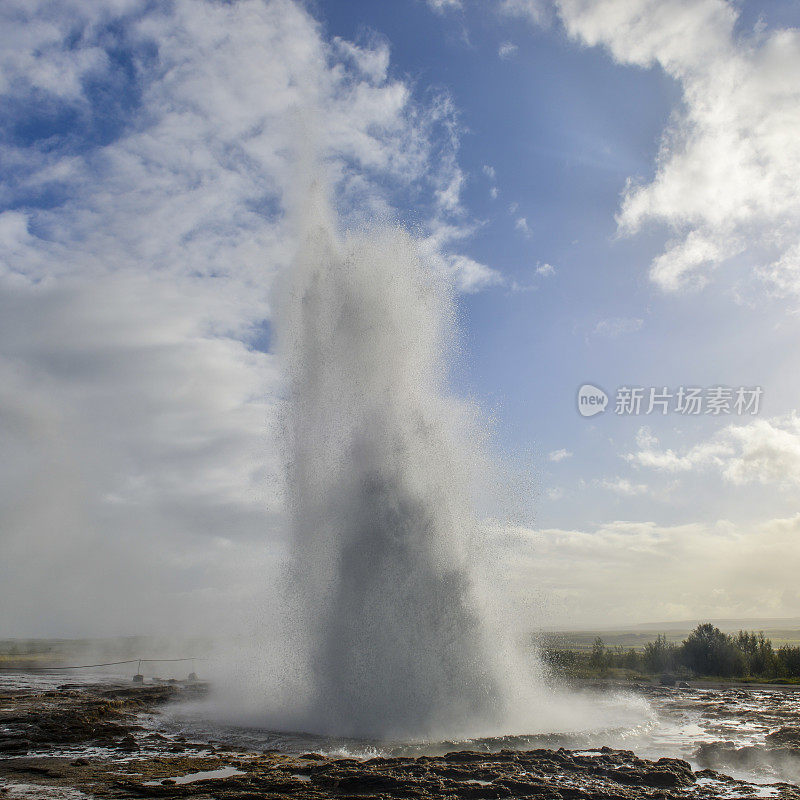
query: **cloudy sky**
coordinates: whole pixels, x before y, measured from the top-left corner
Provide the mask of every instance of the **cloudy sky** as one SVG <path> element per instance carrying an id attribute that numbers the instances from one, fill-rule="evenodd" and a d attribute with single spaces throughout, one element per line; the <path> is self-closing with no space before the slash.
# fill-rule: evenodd
<path id="1" fill-rule="evenodd" d="M 297 179 L 293 155 L 302 130 L 325 162 L 343 227 L 388 221 L 409 227 L 431 269 L 446 274 L 458 293 L 461 346 L 453 387 L 486 410 L 497 451 L 525 488 L 511 519 L 498 507 L 487 524 L 504 592 L 539 621 L 571 627 L 708 617 L 800 616 L 800 373 L 797 350 L 800 315 L 800 7 L 784 0 L 399 0 L 394 3 L 188 0 L 5 0 L 0 18 L 0 636 L 130 633 L 223 624 L 259 611 L 285 552 L 283 493 L 275 417 L 282 383 L 271 336 L 272 284 L 296 248 L 287 217 Z M 647 410 L 650 387 L 677 395 L 679 388 L 762 388 L 758 413 L 690 414 Z M 605 413 L 583 418 L 575 407 L 578 388 L 590 382 L 610 397 Z M 641 413 L 614 413 L 622 386 L 644 391 Z"/>

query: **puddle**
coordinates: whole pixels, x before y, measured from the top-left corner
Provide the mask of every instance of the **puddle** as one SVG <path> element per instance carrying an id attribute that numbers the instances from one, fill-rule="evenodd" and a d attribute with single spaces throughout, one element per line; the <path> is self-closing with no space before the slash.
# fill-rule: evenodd
<path id="1" fill-rule="evenodd" d="M 175 784 L 182 785 L 204 780 L 217 779 L 221 779 L 246 774 L 246 773 L 234 767 L 224 767 L 218 769 L 198 772 L 185 775 L 151 781 L 144 782 L 143 786 L 155 786 L 162 785 L 163 780 L 169 780 Z"/>

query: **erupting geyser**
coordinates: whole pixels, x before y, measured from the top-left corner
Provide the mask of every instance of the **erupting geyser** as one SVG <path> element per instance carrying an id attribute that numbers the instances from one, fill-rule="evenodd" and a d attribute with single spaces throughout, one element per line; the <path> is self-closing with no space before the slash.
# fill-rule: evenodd
<path id="1" fill-rule="evenodd" d="M 447 384 L 454 334 L 453 304 L 446 285 L 421 263 L 413 239 L 401 229 L 386 229 L 340 238 L 320 196 L 304 209 L 300 251 L 285 286 L 278 332 L 289 385 L 286 419 L 291 521 L 295 548 L 292 575 L 308 637 L 311 717 L 317 730 L 342 735 L 386 737 L 421 737 L 475 733 L 476 727 L 494 726 L 504 715 L 500 676 L 473 595 L 467 568 L 470 538 L 477 532 L 471 496 L 475 470 L 480 469 L 480 429 L 470 408 L 450 395 Z"/>

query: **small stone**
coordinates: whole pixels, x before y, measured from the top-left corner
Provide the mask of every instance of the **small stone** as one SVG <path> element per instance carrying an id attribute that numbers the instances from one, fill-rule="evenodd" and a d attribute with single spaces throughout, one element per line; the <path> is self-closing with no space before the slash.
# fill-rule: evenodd
<path id="1" fill-rule="evenodd" d="M 123 750 L 130 752 L 137 751 L 140 749 L 138 744 L 135 739 L 130 733 L 121 740 L 119 747 Z"/>

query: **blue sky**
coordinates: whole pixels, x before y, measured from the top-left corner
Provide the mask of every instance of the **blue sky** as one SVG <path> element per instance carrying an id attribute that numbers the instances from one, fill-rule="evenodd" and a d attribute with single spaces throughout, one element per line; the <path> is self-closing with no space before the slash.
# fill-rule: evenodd
<path id="1" fill-rule="evenodd" d="M 732 281 L 722 280 L 701 294 L 667 295 L 647 279 L 648 267 L 669 236 L 662 224 L 631 238 L 618 238 L 616 217 L 627 179 L 652 182 L 662 136 L 682 98 L 681 84 L 658 67 L 620 66 L 604 48 L 579 47 L 552 18 L 540 28 L 517 16 L 503 18 L 491 4 L 454 4 L 437 14 L 423 4 L 320 4 L 318 14 L 331 34 L 357 41 L 381 34 L 391 45 L 393 73 L 409 81 L 421 96 L 433 88 L 446 90 L 453 99 L 462 131 L 458 161 L 468 177 L 462 194 L 466 212 L 477 227 L 467 253 L 531 291 L 515 291 L 504 285 L 461 297 L 467 366 L 459 374 L 460 385 L 497 413 L 497 439 L 505 449 L 538 455 L 543 494 L 531 504 L 539 525 L 579 525 L 596 514 L 627 512 L 618 499 L 577 486 L 609 472 L 631 473 L 604 439 L 632 440 L 640 424 L 663 427 L 680 440 L 675 420 L 605 418 L 588 423 L 575 414 L 574 393 L 583 382 L 592 381 L 612 392 L 619 385 L 764 385 L 764 413 L 789 413 L 798 387 L 791 373 L 791 343 L 797 331 L 789 308 L 765 296 L 751 309 L 730 295 Z M 758 23 L 770 30 L 799 24 L 800 15 L 780 3 L 740 3 L 736 30 L 746 38 Z M 663 522 L 688 522 L 699 513 L 694 499 L 686 506 L 672 499 L 658 510 Z M 587 503 L 551 501 L 546 489 L 594 495 Z M 695 418 L 680 426 L 687 437 L 708 434 L 709 420 Z M 594 330 L 606 320 L 623 320 L 622 327 L 639 328 L 610 337 Z M 735 497 L 704 504 L 701 514 L 726 515 Z M 576 454 L 570 464 L 547 465 L 546 454 L 564 448 Z M 535 274 L 542 263 L 555 266 L 553 276 Z M 764 314 L 775 315 L 774 330 L 764 329 Z M 775 357 L 775 349 L 789 354 L 786 360 Z M 415 208 L 401 208 L 413 219 Z"/>
<path id="2" fill-rule="evenodd" d="M 491 421 L 494 448 L 523 489 L 511 509 L 495 506 L 489 519 L 504 591 L 544 624 L 577 626 L 703 616 L 798 616 L 800 444 L 797 298 L 800 294 L 799 10 L 794 3 L 714 0 L 415 0 L 364 2 L 70 0 L 62 4 L 9 2 L 2 12 L 0 161 L 0 434 L 5 442 L 0 517 L 9 556 L 1 567 L 0 634 L 117 631 L 124 601 L 97 610 L 93 599 L 105 588 L 148 583 L 152 600 L 142 619 L 177 626 L 198 603 L 223 611 L 258 596 L 262 576 L 277 574 L 286 540 L 276 413 L 282 378 L 270 337 L 274 279 L 290 265 L 297 244 L 288 216 L 298 177 L 292 153 L 305 136 L 326 165 L 342 227 L 400 222 L 417 237 L 422 258 L 451 281 L 457 296 L 462 347 L 453 369 L 454 389 L 477 402 Z M 586 382 L 614 394 L 619 386 L 763 386 L 758 416 L 578 415 L 575 393 Z M 65 579 L 58 613 L 20 588 L 46 585 L 89 548 L 105 554 L 104 566 L 80 588 Z"/>

